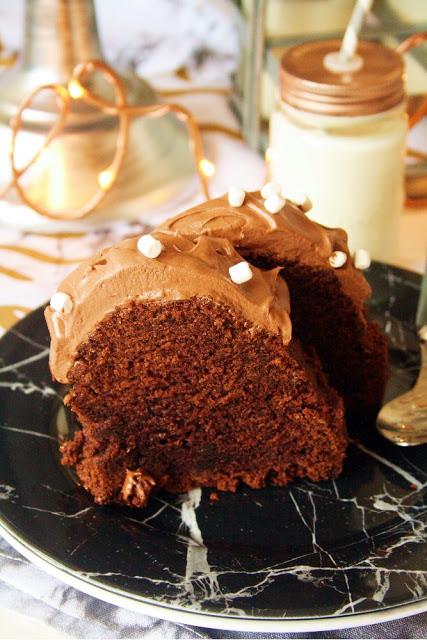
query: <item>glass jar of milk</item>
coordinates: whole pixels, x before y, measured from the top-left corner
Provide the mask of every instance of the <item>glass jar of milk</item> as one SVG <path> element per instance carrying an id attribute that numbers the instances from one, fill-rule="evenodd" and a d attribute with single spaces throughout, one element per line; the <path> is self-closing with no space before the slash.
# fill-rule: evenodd
<path id="1" fill-rule="evenodd" d="M 280 97 L 278 106 L 271 116 L 270 127 L 270 168 L 271 178 L 282 185 L 285 196 L 305 192 L 314 204 L 308 216 L 329 227 L 342 227 L 347 231 L 351 250 L 366 248 L 375 259 L 391 262 L 396 256 L 399 222 L 404 200 L 404 155 L 408 123 L 405 108 L 404 68 L 401 56 L 391 49 L 375 42 L 360 42 L 358 49 L 358 66 L 356 70 L 342 72 L 328 66 L 329 55 L 338 50 L 341 42 L 331 41 L 305 43 L 289 49 L 282 58 Z"/>

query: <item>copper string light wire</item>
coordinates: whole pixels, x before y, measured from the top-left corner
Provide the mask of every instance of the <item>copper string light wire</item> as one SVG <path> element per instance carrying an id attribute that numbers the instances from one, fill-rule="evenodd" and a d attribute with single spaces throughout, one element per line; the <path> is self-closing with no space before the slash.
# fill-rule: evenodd
<path id="1" fill-rule="evenodd" d="M 397 47 L 396 51 L 402 55 L 412 49 L 424 43 L 427 39 L 427 32 L 419 32 L 421 33 L 414 34 L 410 36 L 406 39 Z M 427 112 L 427 96 L 420 106 L 411 117 L 409 121 L 409 128 L 411 128 L 417 124 L 424 116 Z"/>
<path id="2" fill-rule="evenodd" d="M 419 32 L 421 33 L 414 34 L 410 36 L 399 45 L 396 50 L 401 55 L 427 41 L 427 32 Z M 409 119 L 408 127 L 410 129 L 416 125 L 427 113 L 427 97 L 424 97 L 420 105 Z M 427 206 L 427 198 L 411 198 L 407 196 L 405 201 L 405 205 L 410 208 L 418 208 Z"/>
<path id="3" fill-rule="evenodd" d="M 100 109 L 105 113 L 112 115 L 118 115 L 118 111 L 124 113 L 129 117 L 142 116 L 154 118 L 162 117 L 168 113 L 173 113 L 182 121 L 187 125 L 189 133 L 190 148 L 194 156 L 201 187 L 204 197 L 209 198 L 209 194 L 206 177 L 201 168 L 204 158 L 200 129 L 196 121 L 190 112 L 183 107 L 174 103 L 169 103 L 140 106 L 128 105 L 124 99 L 122 109 L 118 109 L 117 103 L 111 103 L 88 91 L 84 85 L 86 75 L 96 69 L 107 75 L 108 73 L 114 88 L 114 80 L 122 81 L 108 65 L 99 61 L 93 61 L 76 66 L 74 71 L 72 80 L 85 92 L 82 97 L 87 103 Z"/>
<path id="4" fill-rule="evenodd" d="M 59 110 L 58 119 L 47 135 L 44 142 L 35 153 L 31 159 L 20 169 L 15 167 L 16 180 L 18 180 L 37 160 L 45 149 L 49 146 L 50 142 L 60 134 L 63 129 L 69 110 L 69 106 L 70 102 L 67 90 L 62 85 L 54 84 L 48 84 L 37 88 L 23 101 L 17 114 L 10 122 L 12 137 L 10 149 L 10 154 L 13 172 L 14 158 L 14 151 L 16 136 L 22 124 L 22 114 L 26 109 L 30 107 L 33 101 L 40 93 L 51 91 L 56 95 L 57 105 Z M 0 197 L 3 197 L 15 183 L 13 177 L 12 180 L 3 186 L 0 190 Z"/>
<path id="5" fill-rule="evenodd" d="M 34 90 L 21 104 L 16 115 L 10 123 L 12 134 L 10 153 L 12 180 L 0 190 L 0 198 L 13 186 L 23 202 L 41 215 L 53 219 L 79 219 L 89 214 L 99 205 L 113 186 L 122 167 L 128 146 L 130 124 L 133 117 L 159 118 L 171 112 L 188 127 L 190 150 L 194 157 L 201 190 L 205 199 L 209 198 L 207 175 L 203 170 L 203 163 L 211 164 L 204 158 L 200 129 L 193 115 L 186 109 L 176 104 L 170 103 L 136 106 L 127 104 L 126 89 L 121 77 L 108 65 L 96 59 L 76 66 L 67 87 L 59 84 L 50 84 L 41 86 Z M 19 181 L 22 175 L 33 165 L 48 146 L 64 129 L 72 100 L 81 100 L 99 109 L 104 113 L 117 117 L 119 125 L 116 146 L 111 165 L 98 176 L 98 187 L 93 196 L 80 207 L 57 211 L 52 211 L 31 200 Z M 30 108 L 35 98 L 41 93 L 47 91 L 55 92 L 59 111 L 57 120 L 47 135 L 43 143 L 31 159 L 21 168 L 17 168 L 15 155 L 16 139 L 22 127 L 23 114 L 26 109 Z M 84 83 L 94 71 L 99 71 L 114 89 L 114 103 L 101 98 L 89 90 Z"/>

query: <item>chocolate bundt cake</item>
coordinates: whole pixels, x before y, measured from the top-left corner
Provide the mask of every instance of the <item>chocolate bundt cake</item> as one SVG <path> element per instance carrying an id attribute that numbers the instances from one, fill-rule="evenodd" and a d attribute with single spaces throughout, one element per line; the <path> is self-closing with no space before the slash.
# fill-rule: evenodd
<path id="1" fill-rule="evenodd" d="M 65 401 L 83 427 L 74 438 L 61 446 L 63 464 L 74 466 L 82 483 L 98 503 L 120 503 L 142 508 L 154 488 L 161 487 L 172 492 L 183 492 L 199 485 L 234 491 L 240 481 L 258 489 L 268 483 L 283 485 L 301 476 L 316 481 L 337 476 L 341 471 L 347 442 L 342 399 L 350 406 L 359 399 L 374 407 L 381 401 L 385 372 L 384 342 L 377 329 L 367 322 L 364 305 L 370 291 L 362 274 L 351 265 L 344 232 L 327 230 L 308 220 L 301 209 L 288 203 L 272 214 L 259 194 L 247 194 L 241 207 L 231 207 L 226 197 L 211 201 L 170 220 L 150 235 L 123 241 L 84 262 L 63 281 L 45 312 L 52 340 L 50 366 L 54 378 L 70 387 Z M 372 389 L 364 383 L 364 374 L 369 366 Z M 328 333 L 336 333 L 335 348 Z M 351 371 L 356 384 L 351 386 Z"/>

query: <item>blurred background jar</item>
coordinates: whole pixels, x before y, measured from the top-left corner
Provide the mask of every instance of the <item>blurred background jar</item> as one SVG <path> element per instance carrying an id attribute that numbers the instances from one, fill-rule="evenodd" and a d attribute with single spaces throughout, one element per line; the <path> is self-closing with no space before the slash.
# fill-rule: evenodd
<path id="1" fill-rule="evenodd" d="M 273 37 L 303 36 L 344 30 L 351 15 L 355 0 L 268 0 L 265 11 L 265 36 Z M 243 0 L 242 5 L 244 14 L 249 17 L 254 9 L 254 0 Z"/>
<path id="2" fill-rule="evenodd" d="M 398 19 L 401 23 L 410 25 L 413 24 L 421 24 L 426 22 L 427 4 L 426 0 L 375 0 L 375 10 L 379 18 L 385 22 L 393 22 Z"/>
<path id="3" fill-rule="evenodd" d="M 328 69 L 324 63 L 325 57 L 341 48 L 339 39 L 304 43 L 288 50 L 282 58 L 280 84 L 280 98 L 270 121 L 270 171 L 272 179 L 280 183 L 290 195 L 306 192 L 314 205 L 308 216 L 329 227 L 344 227 L 348 233 L 351 250 L 366 248 L 374 259 L 391 262 L 395 256 L 404 196 L 404 159 L 407 131 L 407 122 L 404 80 L 404 66 L 401 56 L 393 50 L 378 43 L 364 41 L 359 44 L 358 53 L 363 63 L 360 69 L 353 72 L 340 73 Z"/>

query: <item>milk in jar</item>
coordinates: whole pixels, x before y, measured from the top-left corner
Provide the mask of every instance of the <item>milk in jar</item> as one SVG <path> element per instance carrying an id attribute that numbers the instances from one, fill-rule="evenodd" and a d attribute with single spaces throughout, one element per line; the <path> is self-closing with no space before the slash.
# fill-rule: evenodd
<path id="1" fill-rule="evenodd" d="M 360 68 L 352 72 L 338 73 L 324 65 L 326 55 L 339 49 L 341 41 L 325 41 L 301 44 L 287 51 L 282 59 L 280 97 L 270 120 L 270 172 L 273 180 L 280 183 L 285 194 L 306 192 L 314 205 L 308 216 L 327 227 L 343 227 L 348 233 L 350 247 L 353 251 L 362 248 L 368 250 L 373 258 L 391 263 L 396 255 L 400 216 L 402 212 L 404 196 L 404 157 L 408 122 L 405 108 L 404 69 L 401 56 L 394 51 L 378 43 L 360 42 L 358 52 L 361 62 Z"/>

